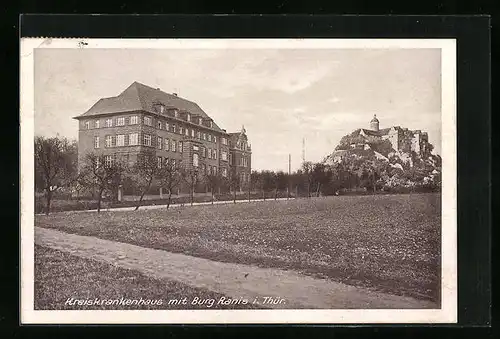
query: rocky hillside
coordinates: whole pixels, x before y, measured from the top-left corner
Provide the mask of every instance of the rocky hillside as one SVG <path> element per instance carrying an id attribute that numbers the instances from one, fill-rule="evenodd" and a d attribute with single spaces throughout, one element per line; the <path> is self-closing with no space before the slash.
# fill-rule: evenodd
<path id="1" fill-rule="evenodd" d="M 424 187 L 435 189 L 441 187 L 441 157 L 431 153 L 433 148 L 430 143 L 426 143 L 426 152 L 417 153 L 411 150 L 411 139 L 401 140 L 402 146 L 400 150 L 393 149 L 390 141 L 360 134 L 360 129 L 343 137 L 333 153 L 326 157 L 324 162 L 349 172 L 357 174 L 359 178 L 367 178 L 364 185 L 370 185 L 385 189 L 401 187 L 407 188 Z"/>

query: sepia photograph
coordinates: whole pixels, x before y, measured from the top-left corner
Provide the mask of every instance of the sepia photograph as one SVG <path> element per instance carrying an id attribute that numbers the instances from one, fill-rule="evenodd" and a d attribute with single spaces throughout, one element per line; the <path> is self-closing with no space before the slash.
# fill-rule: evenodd
<path id="1" fill-rule="evenodd" d="M 353 323 L 456 323 L 456 170 L 455 41 L 444 39 L 423 40 L 341 39 L 46 39 L 21 40 L 21 238 L 22 320 L 31 323 Z"/>

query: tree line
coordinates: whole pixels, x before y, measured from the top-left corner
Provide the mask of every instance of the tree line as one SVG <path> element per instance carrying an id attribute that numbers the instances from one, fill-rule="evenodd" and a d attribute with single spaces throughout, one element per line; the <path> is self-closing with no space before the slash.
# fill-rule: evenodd
<path id="1" fill-rule="evenodd" d="M 404 188 L 408 189 L 423 188 L 429 190 L 440 189 L 441 182 L 439 156 L 436 163 L 430 164 L 414 154 L 411 163 L 392 158 L 387 161 L 368 156 L 361 157 L 353 155 L 345 157 L 342 162 L 327 161 L 317 162 L 304 162 L 301 168 L 291 173 L 280 171 L 252 171 L 248 181 L 242 181 L 234 167 L 225 174 L 202 169 L 202 161 L 198 167 L 186 166 L 171 161 L 160 163 L 154 153 L 140 155 L 132 165 L 118 157 L 110 161 L 106 156 L 92 153 L 87 154 L 78 169 L 78 150 L 76 141 L 58 137 L 49 138 L 35 137 L 35 187 L 38 192 L 43 192 L 46 202 L 45 213 L 49 214 L 54 192 L 61 189 L 70 189 L 74 192 L 92 192 L 97 202 L 97 210 L 100 211 L 103 199 L 108 196 L 116 200 L 120 188 L 133 188 L 139 195 L 135 210 L 139 209 L 144 198 L 153 188 L 165 189 L 167 194 L 167 208 L 170 206 L 174 192 L 178 192 L 181 187 L 189 192 L 190 203 L 193 204 L 195 191 L 200 191 L 200 186 L 205 187 L 204 191 L 211 194 L 212 204 L 216 192 L 228 192 L 232 194 L 232 200 L 236 202 L 238 192 L 246 192 L 249 200 L 251 194 L 260 195 L 264 201 L 270 192 L 275 200 L 280 193 L 286 192 L 286 197 L 307 197 L 331 195 L 337 195 L 350 190 L 378 191 Z M 435 168 L 439 169 L 437 175 L 429 175 Z"/>
<path id="2" fill-rule="evenodd" d="M 79 193 L 91 193 L 97 201 L 97 211 L 100 212 L 103 200 L 108 196 L 115 200 L 124 189 L 132 189 L 139 194 L 139 198 L 136 202 L 136 211 L 140 206 L 145 196 L 153 187 L 165 189 L 167 194 L 167 208 L 170 206 L 174 192 L 179 191 L 181 187 L 189 192 L 190 203 L 193 204 L 195 190 L 202 184 L 211 194 L 213 204 L 215 191 L 222 189 L 233 193 L 234 203 L 236 199 L 236 193 L 244 187 L 240 177 L 234 168 L 223 175 L 207 166 L 202 170 L 202 160 L 197 167 L 183 166 L 180 162 L 164 161 L 160 163 L 154 153 L 139 155 L 132 165 L 120 157 L 109 158 L 102 154 L 90 153 L 86 154 L 78 168 L 78 150 L 76 141 L 71 141 L 65 138 L 55 137 L 50 138 L 40 137 L 35 137 L 35 192 L 43 192 L 45 199 L 45 213 L 50 214 L 51 204 L 55 192 L 63 190 Z"/>

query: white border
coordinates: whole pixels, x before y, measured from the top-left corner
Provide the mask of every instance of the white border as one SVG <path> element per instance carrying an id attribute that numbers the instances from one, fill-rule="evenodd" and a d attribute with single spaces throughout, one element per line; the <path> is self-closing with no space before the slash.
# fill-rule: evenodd
<path id="1" fill-rule="evenodd" d="M 48 39 L 27 39 L 21 39 L 20 50 L 20 73 L 21 197 L 21 324 L 77 323 L 110 324 L 144 323 L 179 324 L 280 323 L 311 323 L 334 324 L 357 323 L 457 323 L 457 279 L 456 140 L 456 39 Z M 211 310 L 99 311 L 34 311 L 34 203 L 33 190 L 34 186 L 33 161 L 34 111 L 34 50 L 38 48 L 81 48 L 79 43 L 83 40 L 88 44 L 83 48 L 185 49 L 323 49 L 356 48 L 360 49 L 377 48 L 437 48 L 441 49 L 442 93 L 442 221 L 442 308 L 437 310 L 375 310 L 371 309 L 349 310 Z"/>

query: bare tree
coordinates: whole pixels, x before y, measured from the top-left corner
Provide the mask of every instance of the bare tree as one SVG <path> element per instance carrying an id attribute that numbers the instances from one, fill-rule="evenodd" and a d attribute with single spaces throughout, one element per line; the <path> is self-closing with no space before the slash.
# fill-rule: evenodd
<path id="1" fill-rule="evenodd" d="M 200 180 L 200 173 L 198 167 L 193 167 L 187 166 L 181 170 L 181 175 L 183 180 L 187 185 L 190 191 L 190 203 L 192 207 L 194 200 L 194 192 L 195 188 L 199 182 Z"/>
<path id="2" fill-rule="evenodd" d="M 205 182 L 206 182 L 209 189 L 210 189 L 211 195 L 211 202 L 213 205 L 214 201 L 214 190 L 218 188 L 220 184 L 221 180 L 221 176 L 218 174 L 207 171 L 204 175 Z"/>
<path id="3" fill-rule="evenodd" d="M 82 172 L 83 174 L 81 182 L 85 187 L 97 190 L 97 212 L 100 213 L 103 193 L 112 192 L 120 185 L 123 175 L 126 171 L 126 166 L 111 155 L 97 155 L 93 153 L 88 153 L 85 158 L 85 163 Z"/>
<path id="4" fill-rule="evenodd" d="M 275 195 L 275 201 L 277 198 L 277 194 L 278 190 L 284 191 L 287 187 L 288 179 L 287 173 L 286 175 L 283 171 L 278 171 L 278 172 L 274 174 Z"/>
<path id="5" fill-rule="evenodd" d="M 35 170 L 36 185 L 41 186 L 44 191 L 46 199 L 46 209 L 45 213 L 49 215 L 53 192 L 57 189 L 63 187 L 67 187 L 78 179 L 77 172 L 76 156 L 77 154 L 76 143 L 68 141 L 66 138 L 53 138 L 35 137 L 34 144 Z"/>
<path id="6" fill-rule="evenodd" d="M 311 162 L 307 161 L 302 164 L 302 173 L 304 174 L 306 181 L 307 187 L 308 197 L 311 197 L 311 187 L 313 183 L 313 174 L 314 164 Z"/>
<path id="7" fill-rule="evenodd" d="M 168 192 L 167 209 L 168 209 L 171 203 L 171 198 L 173 190 L 178 187 L 182 179 L 181 174 L 179 170 L 172 161 L 165 161 L 161 169 L 158 171 L 157 176 L 158 182 L 160 187 L 166 188 Z"/>
<path id="8" fill-rule="evenodd" d="M 230 190 L 234 191 L 233 192 L 233 203 L 236 203 L 236 200 L 237 190 L 240 184 L 240 177 L 238 173 L 237 172 L 235 167 L 234 167 L 229 170 L 229 174 L 228 179 Z"/>
<path id="9" fill-rule="evenodd" d="M 162 164 L 157 162 L 158 160 L 155 155 L 151 154 L 145 154 L 138 157 L 137 161 L 131 169 L 131 177 L 134 183 L 141 193 L 140 197 L 136 205 L 135 210 L 138 210 L 143 199 L 145 195 L 150 189 L 153 183 L 156 179 L 160 170 L 161 170 Z"/>
<path id="10" fill-rule="evenodd" d="M 274 172 L 270 171 L 263 171 L 262 174 L 262 180 L 263 196 L 265 201 L 265 195 L 267 191 L 274 187 L 275 180 L 274 176 Z"/>

